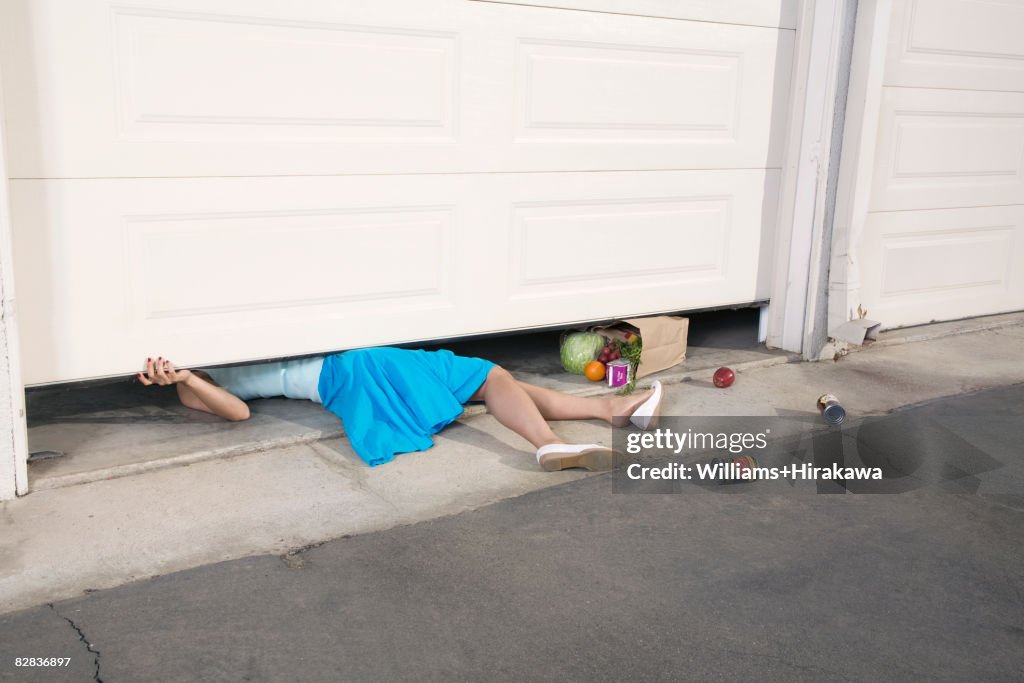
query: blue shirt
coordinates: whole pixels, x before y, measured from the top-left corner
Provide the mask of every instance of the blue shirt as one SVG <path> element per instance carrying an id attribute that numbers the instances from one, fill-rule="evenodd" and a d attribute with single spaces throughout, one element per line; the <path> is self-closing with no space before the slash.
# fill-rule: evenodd
<path id="1" fill-rule="evenodd" d="M 317 403 L 322 403 L 318 388 L 319 379 L 323 364 L 323 356 L 303 359 L 223 368 L 204 369 L 217 384 L 232 394 L 243 400 L 284 396 L 288 398 L 312 400 Z"/>

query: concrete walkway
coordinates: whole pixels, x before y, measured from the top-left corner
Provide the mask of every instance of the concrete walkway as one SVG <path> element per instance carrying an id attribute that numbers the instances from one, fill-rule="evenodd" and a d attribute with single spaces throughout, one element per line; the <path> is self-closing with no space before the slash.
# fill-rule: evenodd
<path id="1" fill-rule="evenodd" d="M 342 437 L 226 458 L 206 459 L 187 466 L 167 467 L 137 475 L 37 491 L 24 498 L 0 505 L 0 612 L 15 610 L 145 578 L 230 559 L 269 553 L 282 555 L 332 538 L 373 532 L 474 509 L 496 501 L 580 479 L 583 472 L 544 473 L 535 466 L 530 446 L 486 415 L 478 413 L 443 431 L 430 453 L 402 456 L 385 467 L 370 469 L 361 464 Z M 838 394 L 854 414 L 873 414 L 932 399 L 1024 382 L 1024 328 L 1019 317 L 1002 317 L 996 329 L 906 343 L 908 332 L 835 363 L 791 363 L 770 355 L 745 366 L 732 389 L 719 390 L 710 385 L 711 368 L 667 375 L 680 383 L 668 386 L 665 413 L 687 415 L 769 415 L 811 411 L 817 396 L 827 390 Z M 610 442 L 610 428 L 600 423 L 559 424 L 558 431 L 569 440 Z"/>
<path id="2" fill-rule="evenodd" d="M 33 389 L 28 396 L 30 449 L 60 452 L 64 456 L 31 462 L 30 489 L 39 491 L 285 447 L 311 443 L 344 435 L 340 420 L 312 402 L 275 399 L 250 401 L 251 419 L 238 423 L 228 423 L 216 417 L 183 408 L 173 388 L 144 386 L 134 381 L 115 380 L 95 385 L 81 384 Z M 791 361 L 793 355 L 769 350 L 756 343 L 757 309 L 698 314 L 693 321 L 686 364 L 658 375 L 664 382 L 680 382 L 726 363 L 743 370 Z M 465 341 L 444 345 L 462 355 L 484 357 L 504 366 L 522 380 L 579 395 L 610 394 L 608 388 L 562 370 L 558 352 L 560 331 L 550 331 Z M 465 418 L 485 413 L 483 405 L 468 405 Z"/>
<path id="3" fill-rule="evenodd" d="M 466 513 L 329 542 L 284 556 L 262 555 L 206 566 L 0 617 L 0 680 L 87 681 L 633 681 L 1018 681 L 1024 671 L 1023 551 L 1024 545 L 1024 383 L 931 402 L 908 411 L 935 417 L 976 415 L 980 421 L 959 421 L 952 431 L 1002 464 L 983 476 L 974 495 L 919 491 L 897 495 L 838 495 L 682 493 L 675 495 L 612 495 L 609 474 L 571 481 Z M 914 356 L 963 349 L 946 341 L 938 348 L 920 346 L 885 355 L 893 375 L 888 386 L 900 396 L 939 388 L 924 377 L 908 375 Z M 800 377 L 812 385 L 827 366 L 812 366 L 794 377 L 778 368 L 742 378 L 744 385 L 785 387 Z M 858 403 L 869 395 L 852 386 L 869 354 L 862 354 L 843 369 L 834 366 L 827 375 Z M 31 670 L 13 667 L 14 657 L 70 657 L 69 667 Z M 998 334 L 961 340 L 983 348 L 998 343 Z M 678 394 L 700 395 L 700 386 L 680 387 Z"/>

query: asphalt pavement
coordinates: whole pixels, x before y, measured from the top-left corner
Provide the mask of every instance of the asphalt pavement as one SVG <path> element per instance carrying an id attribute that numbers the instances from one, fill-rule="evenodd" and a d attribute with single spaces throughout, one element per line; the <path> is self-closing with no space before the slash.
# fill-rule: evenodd
<path id="1" fill-rule="evenodd" d="M 35 681 L 607 681 L 638 680 L 879 681 L 1020 681 L 1024 672 L 1024 383 L 914 406 L 910 411 L 933 416 L 996 463 L 973 493 L 949 493 L 932 486 L 900 494 L 858 495 L 763 494 L 755 488 L 654 495 L 613 494 L 609 474 L 581 479 L 447 517 L 333 540 L 284 555 L 264 555 L 207 565 L 0 616 L 0 680 Z M 67 667 L 16 666 L 17 658 L 71 658 Z"/>

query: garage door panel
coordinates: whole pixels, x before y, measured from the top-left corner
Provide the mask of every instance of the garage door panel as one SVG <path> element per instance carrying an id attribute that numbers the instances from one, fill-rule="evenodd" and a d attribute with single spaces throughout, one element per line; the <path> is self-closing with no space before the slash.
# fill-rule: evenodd
<path id="1" fill-rule="evenodd" d="M 137 320 L 190 318 L 203 315 L 248 316 L 257 311 L 372 301 L 381 306 L 397 300 L 425 299 L 438 304 L 449 303 L 451 263 L 450 252 L 453 207 L 420 207 L 384 208 L 366 207 L 352 211 L 289 211 L 125 216 L 124 225 L 129 258 L 127 290 L 136 304 Z M 186 259 L 190 271 L 210 274 L 210 278 L 181 278 L 181 260 L 173 255 Z M 274 277 L 283 267 L 293 270 L 288 277 Z M 380 267 L 386 254 L 387 269 Z"/>
<path id="2" fill-rule="evenodd" d="M 893 3 L 894 11 L 889 43 L 885 81 L 889 85 L 1024 92 L 1024 45 L 1020 38 L 1024 31 L 1024 4 L 1018 0 L 995 2 L 987 0 L 906 0 Z"/>
<path id="3" fill-rule="evenodd" d="M 274 21 L 252 17 L 112 7 L 114 30 L 115 94 L 119 117 L 116 140 L 125 142 L 214 140 L 336 140 L 351 137 L 416 141 L 454 141 L 455 71 L 457 64 L 457 35 L 453 32 L 410 31 L 386 26 L 375 28 L 333 23 Z"/>
<path id="4" fill-rule="evenodd" d="M 129 373 L 142 357 L 162 354 L 189 365 L 317 352 L 330 348 L 338 337 L 349 346 L 399 341 L 413 335 L 436 336 L 453 332 L 460 315 L 470 312 L 470 254 L 481 249 L 475 233 L 459 216 L 458 194 L 466 189 L 442 178 L 356 179 L 249 179 L 12 181 L 12 221 L 28 228 L 15 232 L 15 273 L 23 310 L 24 372 L 29 384 Z"/>
<path id="5" fill-rule="evenodd" d="M 484 2 L 497 2 L 505 4 L 532 5 L 536 6 L 659 17 L 796 29 L 799 0 L 689 0 L 683 3 L 676 0 L 478 0 Z"/>
<path id="6" fill-rule="evenodd" d="M 12 215 L 15 225 L 15 261 L 26 383 L 35 384 L 132 373 L 144 357 L 163 354 L 186 366 L 297 355 L 340 349 L 700 307 L 745 303 L 767 297 L 758 280 L 767 269 L 760 252 L 772 229 L 762 216 L 772 216 L 779 173 L 762 171 L 664 172 L 186 179 L 12 180 Z"/>
<path id="7" fill-rule="evenodd" d="M 865 245 L 863 302 L 869 317 L 891 324 L 909 325 L 980 315 L 1024 308 L 1024 282 L 1013 266 L 1024 261 L 1024 206 L 1007 206 L 925 211 L 914 211 L 870 214 L 865 227 Z"/>
<path id="8" fill-rule="evenodd" d="M 697 277 L 720 277 L 725 259 L 725 239 L 729 226 L 730 197 L 656 199 L 641 201 L 608 201 L 526 204 L 515 207 L 513 223 L 513 271 L 516 282 L 512 298 L 546 297 L 559 294 L 603 291 L 611 285 L 619 289 L 628 281 L 661 283 L 693 273 Z M 656 249 L 641 249 L 644 258 L 636 258 L 637 245 L 657 245 Z M 627 240 L 624 226 L 629 226 Z"/>
<path id="9" fill-rule="evenodd" d="M 872 209 L 877 211 L 1024 203 L 1024 94 L 996 92 L 972 92 L 924 89 L 885 88 L 879 132 L 876 172 L 873 179 Z"/>
<path id="10" fill-rule="evenodd" d="M 206 1 L 13 0 L 0 6 L 0 45 L 4 61 L 18 67 L 3 69 L 7 121 L 21 135 L 11 136 L 9 170 L 11 177 L 140 177 L 339 174 L 779 167 L 779 149 L 770 143 L 784 125 L 794 33 L 787 30 L 455 0 L 383 0 L 374 3 Z"/>
<path id="11" fill-rule="evenodd" d="M 627 149 L 635 164 L 617 168 L 740 168 L 776 168 L 782 164 L 777 140 L 782 136 L 792 50 L 792 34 L 761 29 L 676 22 L 674 26 L 657 26 L 651 33 L 623 35 L 624 18 L 585 13 L 569 27 L 556 22 L 520 26 L 513 35 L 516 82 L 495 95 L 494 101 L 502 103 L 494 116 L 511 118 L 498 136 L 511 136 L 510 151 L 495 150 L 497 155 L 508 155 L 512 164 L 548 169 L 606 168 L 609 160 L 622 158 L 619 149 Z"/>
<path id="12" fill-rule="evenodd" d="M 766 254 L 761 254 L 761 247 L 772 242 L 774 229 L 762 216 L 773 215 L 778 186 L 778 172 L 724 171 L 682 174 L 636 174 L 631 182 L 613 185 L 595 178 L 582 187 L 536 187 L 530 198 L 512 196 L 509 273 L 503 315 L 524 322 L 539 311 L 557 305 L 580 320 L 627 315 L 634 309 L 656 312 L 768 299 Z"/>
<path id="13" fill-rule="evenodd" d="M 580 140 L 607 139 L 668 142 L 689 139 L 734 143 L 737 132 L 741 54 L 661 49 L 637 46 L 586 43 L 523 41 L 519 45 L 519 122 L 516 135 L 519 141 L 542 140 L 557 141 L 569 138 Z"/>

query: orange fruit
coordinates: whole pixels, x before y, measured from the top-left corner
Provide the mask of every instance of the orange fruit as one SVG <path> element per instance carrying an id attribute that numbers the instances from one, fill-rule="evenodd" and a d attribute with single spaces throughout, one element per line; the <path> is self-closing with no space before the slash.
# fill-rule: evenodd
<path id="1" fill-rule="evenodd" d="M 585 368 L 585 376 L 592 381 L 600 381 L 605 378 L 606 370 L 605 365 L 599 361 L 595 360 L 587 364 Z"/>

